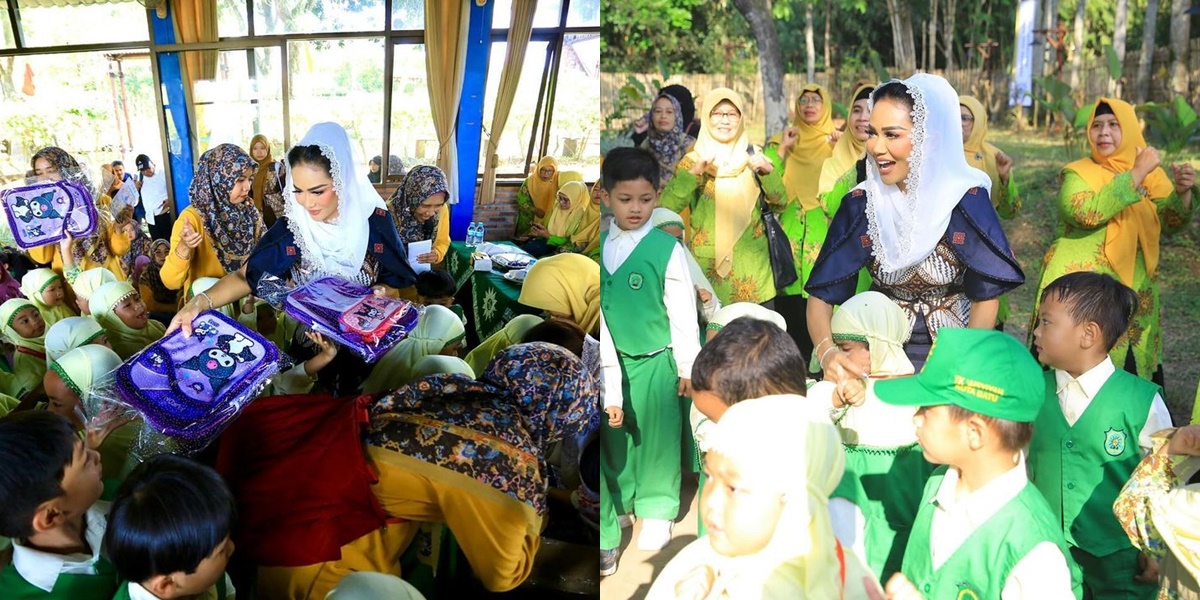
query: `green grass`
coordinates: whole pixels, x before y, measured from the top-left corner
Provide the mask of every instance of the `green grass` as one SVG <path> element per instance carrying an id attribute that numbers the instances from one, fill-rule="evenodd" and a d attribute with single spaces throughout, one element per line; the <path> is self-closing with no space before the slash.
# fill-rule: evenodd
<path id="1" fill-rule="evenodd" d="M 1010 294 L 1012 312 L 1005 329 L 1022 340 L 1026 339 L 1043 256 L 1053 240 L 1057 222 L 1058 175 L 1062 167 L 1077 157 L 1068 157 L 1059 138 L 1042 131 L 993 129 L 989 134 L 989 140 L 1014 158 L 1013 172 L 1021 189 L 1023 204 L 1022 210 L 1013 220 L 1003 222 L 1012 247 L 1025 272 L 1027 283 Z M 1176 424 L 1190 423 L 1200 370 L 1200 312 L 1200 224 L 1194 219 L 1187 229 L 1169 238 L 1163 238 L 1160 255 L 1159 280 L 1162 301 L 1163 345 L 1163 366 L 1165 378 L 1165 400 Z M 1193 152 L 1186 158 L 1200 170 L 1200 154 Z"/>

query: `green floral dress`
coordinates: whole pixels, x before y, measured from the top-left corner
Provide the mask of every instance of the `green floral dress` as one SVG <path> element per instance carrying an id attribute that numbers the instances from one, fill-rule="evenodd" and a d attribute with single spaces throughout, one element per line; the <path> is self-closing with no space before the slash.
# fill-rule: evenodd
<path id="1" fill-rule="evenodd" d="M 517 211 L 515 232 L 513 237 L 520 238 L 528 235 L 535 218 L 534 203 L 528 188 L 528 178 L 522 184 L 517 193 L 516 200 Z"/>
<path id="2" fill-rule="evenodd" d="M 1107 223 L 1124 209 L 1140 201 L 1129 171 L 1118 175 L 1098 191 L 1092 190 L 1085 180 L 1072 170 L 1063 170 L 1063 178 L 1058 201 L 1059 222 L 1057 237 L 1045 256 L 1036 299 L 1040 299 L 1043 289 L 1057 278 L 1073 272 L 1090 271 L 1118 277 L 1103 253 Z M 1139 247 L 1132 285 L 1140 300 L 1128 332 L 1120 338 L 1110 354 L 1117 366 L 1124 365 L 1131 347 L 1139 377 L 1151 379 L 1161 361 L 1162 337 L 1158 280 L 1148 275 L 1143 254 Z M 1169 196 L 1155 200 L 1164 236 L 1184 229 L 1192 217 L 1194 206 L 1185 207 L 1177 193 L 1173 191 Z M 1036 300 L 1029 329 L 1030 343 L 1037 318 L 1040 301 Z"/>
<path id="3" fill-rule="evenodd" d="M 676 174 L 662 192 L 660 205 L 677 213 L 689 208 L 691 212 L 689 245 L 697 262 L 708 277 L 722 306 L 737 302 L 764 303 L 774 298 L 776 294 L 767 241 L 762 225 L 760 209 L 757 204 L 753 210 L 751 222 L 734 246 L 732 257 L 732 268 L 728 277 L 720 277 L 715 270 L 715 233 L 716 205 L 714 197 L 715 179 L 710 176 L 697 177 L 690 172 L 695 160 L 686 155 L 679 163 Z M 781 213 L 787 204 L 782 180 L 777 170 L 761 178 L 767 202 L 773 212 Z"/>

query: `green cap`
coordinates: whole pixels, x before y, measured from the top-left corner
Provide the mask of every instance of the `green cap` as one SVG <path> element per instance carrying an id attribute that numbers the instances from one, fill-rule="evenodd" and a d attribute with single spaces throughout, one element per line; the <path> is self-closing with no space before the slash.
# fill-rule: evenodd
<path id="1" fill-rule="evenodd" d="M 916 376 L 876 381 L 874 388 L 876 395 L 884 402 L 895 405 L 920 407 L 951 404 L 985 416 L 1017 422 L 1033 422 L 1037 416 L 1045 398 L 1045 381 L 1042 369 L 1028 350 L 1010 335 L 992 330 L 956 328 L 942 328 L 938 333 L 925 365 Z"/>

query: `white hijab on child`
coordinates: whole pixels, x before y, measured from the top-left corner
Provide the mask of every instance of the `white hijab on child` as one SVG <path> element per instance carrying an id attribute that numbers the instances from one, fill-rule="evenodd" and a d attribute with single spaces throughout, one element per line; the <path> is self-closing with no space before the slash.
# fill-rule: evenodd
<path id="1" fill-rule="evenodd" d="M 945 233 L 953 210 L 968 190 L 974 187 L 991 188 L 991 179 L 986 173 L 967 164 L 964 154 L 958 94 L 944 78 L 935 75 L 919 73 L 903 81 L 913 99 L 912 151 L 908 160 L 909 172 L 905 180 L 906 191 L 901 192 L 897 186 L 883 183 L 874 159 L 866 161 L 867 180 L 855 187 L 867 193 L 868 232 L 874 241 L 872 252 L 880 261 L 884 272 L 894 273 L 919 263 L 931 254 Z M 882 85 L 872 93 L 872 112 L 880 90 Z"/>
<path id="2" fill-rule="evenodd" d="M 340 124 L 324 122 L 312 126 L 297 146 L 318 146 L 325 157 L 329 159 L 334 190 L 338 197 L 338 216 L 330 223 L 317 222 L 297 201 L 291 184 L 284 186 L 285 210 L 289 228 L 301 250 L 303 265 L 312 279 L 325 274 L 368 285 L 361 271 L 369 241 L 369 218 L 376 208 L 387 210 L 384 202 L 367 177 L 367 170 L 359 167 L 360 162 L 354 156 L 347 133 Z M 291 166 L 284 161 L 287 181 L 292 181 Z"/>
<path id="3" fill-rule="evenodd" d="M 851 297 L 834 312 L 831 322 L 831 337 L 834 342 L 857 341 L 867 343 L 871 357 L 871 371 L 869 375 L 884 376 L 911 375 L 916 371 L 903 349 L 903 344 L 907 341 L 909 334 L 908 313 L 884 294 L 874 291 L 866 291 Z"/>
<path id="4" fill-rule="evenodd" d="M 711 330 L 718 330 L 724 327 L 737 318 L 746 317 L 769 322 L 786 331 L 786 322 L 780 314 L 755 303 L 740 302 L 725 306 L 718 310 L 707 326 Z"/>

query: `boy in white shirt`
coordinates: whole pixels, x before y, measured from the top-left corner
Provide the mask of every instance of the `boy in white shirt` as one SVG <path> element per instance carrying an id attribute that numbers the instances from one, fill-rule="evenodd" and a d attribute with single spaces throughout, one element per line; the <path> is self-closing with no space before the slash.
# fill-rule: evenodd
<path id="1" fill-rule="evenodd" d="M 1053 368 L 1044 377 L 1045 404 L 1035 423 L 1035 433 L 1028 454 L 1030 479 L 1047 499 L 1058 520 L 1073 556 L 1082 569 L 1085 588 L 1093 598 L 1154 598 L 1157 587 L 1136 580 L 1152 565 L 1132 546 L 1113 513 L 1113 503 L 1143 456 L 1153 448 L 1152 434 L 1173 425 L 1157 385 L 1115 367 L 1108 353 L 1126 331 L 1139 301 L 1138 294 L 1109 275 L 1081 271 L 1057 278 L 1044 289 L 1034 334 L 1035 346 L 1041 362 Z"/>
<path id="2" fill-rule="evenodd" d="M 653 227 L 651 215 L 659 200 L 659 167 L 653 156 L 643 149 L 625 148 L 610 151 L 603 166 L 603 202 L 613 210 L 614 221 L 601 237 L 601 304 L 604 332 L 614 350 L 601 354 L 609 426 L 602 428 L 602 472 L 607 481 L 601 497 L 601 573 L 615 573 L 616 552 L 620 542 L 620 528 L 612 516 L 633 513 L 643 519 L 638 548 L 650 551 L 661 549 L 670 542 L 672 522 L 678 515 L 680 505 L 682 414 L 679 396 L 690 396 L 690 375 L 699 344 L 696 297 L 683 249 L 675 238 Z"/>

